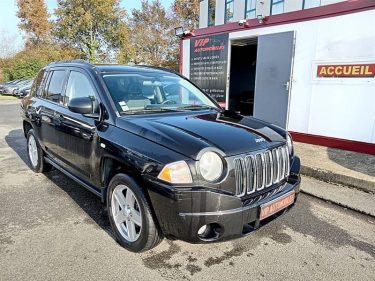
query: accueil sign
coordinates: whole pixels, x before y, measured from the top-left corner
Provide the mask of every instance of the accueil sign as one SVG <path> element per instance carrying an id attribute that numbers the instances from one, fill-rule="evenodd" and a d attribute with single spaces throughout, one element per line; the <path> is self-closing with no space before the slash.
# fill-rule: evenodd
<path id="1" fill-rule="evenodd" d="M 348 78 L 352 77 L 356 78 L 361 77 L 375 77 L 375 63 L 363 64 L 354 64 L 320 65 L 317 66 L 317 77 L 323 77 L 330 78 L 341 77 Z"/>

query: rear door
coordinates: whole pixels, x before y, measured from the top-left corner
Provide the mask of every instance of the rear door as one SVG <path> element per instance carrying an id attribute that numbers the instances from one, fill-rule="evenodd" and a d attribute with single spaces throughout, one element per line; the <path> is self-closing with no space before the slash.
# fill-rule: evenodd
<path id="1" fill-rule="evenodd" d="M 61 95 L 63 91 L 65 83 L 67 73 L 65 69 L 59 68 L 54 68 L 49 70 L 44 86 L 40 95 L 40 99 L 36 111 L 39 116 L 40 124 L 39 137 L 48 155 L 59 155 L 59 149 L 57 145 L 56 146 L 57 141 L 56 130 L 54 121 L 55 121 L 56 108 L 61 107 Z"/>
<path id="2" fill-rule="evenodd" d="M 292 68 L 294 53 L 294 31 L 258 36 L 258 43 L 255 89 L 254 108 L 254 117 L 264 120 L 286 129 L 288 118 L 289 100 L 291 85 Z"/>

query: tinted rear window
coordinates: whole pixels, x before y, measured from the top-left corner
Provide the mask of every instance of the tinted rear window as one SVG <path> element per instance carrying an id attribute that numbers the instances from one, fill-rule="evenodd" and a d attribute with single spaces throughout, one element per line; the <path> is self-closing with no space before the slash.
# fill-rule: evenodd
<path id="1" fill-rule="evenodd" d="M 45 98 L 52 101 L 56 102 L 60 101 L 63 88 L 63 86 L 65 78 L 65 71 L 61 70 L 62 71 L 58 70 L 59 71 L 53 71 L 52 76 L 49 83 L 47 91 L 45 95 Z"/>
<path id="2" fill-rule="evenodd" d="M 43 68 L 38 74 L 35 80 L 34 81 L 33 85 L 31 89 L 31 95 L 33 96 L 37 95 L 39 96 L 40 91 L 42 83 L 43 80 L 47 73 Z"/>

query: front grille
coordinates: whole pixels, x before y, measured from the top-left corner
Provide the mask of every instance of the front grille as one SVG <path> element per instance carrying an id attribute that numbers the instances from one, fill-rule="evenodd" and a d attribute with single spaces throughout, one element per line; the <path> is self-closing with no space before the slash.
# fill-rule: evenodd
<path id="1" fill-rule="evenodd" d="M 261 190 L 279 182 L 284 179 L 289 175 L 290 166 L 289 153 L 287 146 L 282 146 L 259 153 L 257 153 L 234 159 L 236 189 L 236 196 L 241 197 Z"/>

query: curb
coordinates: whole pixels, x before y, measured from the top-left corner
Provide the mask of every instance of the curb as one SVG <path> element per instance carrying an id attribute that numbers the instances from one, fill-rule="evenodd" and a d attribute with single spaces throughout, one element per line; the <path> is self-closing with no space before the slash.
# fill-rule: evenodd
<path id="1" fill-rule="evenodd" d="M 360 190 L 353 188 L 341 185 L 331 183 L 327 183 L 311 177 L 306 176 L 302 176 L 301 187 L 301 192 L 308 195 L 325 201 L 344 208 L 375 218 L 375 195 L 370 193 L 364 192 Z"/>
<path id="2" fill-rule="evenodd" d="M 365 192 L 370 193 L 375 193 L 375 182 L 370 181 L 336 173 L 322 169 L 314 168 L 302 165 L 301 168 L 301 174 L 326 182 L 331 183 L 352 187 Z"/>
<path id="3" fill-rule="evenodd" d="M 336 205 L 347 209 L 350 210 L 375 218 L 375 214 L 368 212 L 358 208 L 356 208 L 347 204 L 345 204 L 341 202 L 327 198 L 324 196 L 319 195 L 309 192 L 305 190 L 301 189 L 302 194 L 306 194 L 313 197 Z"/>

